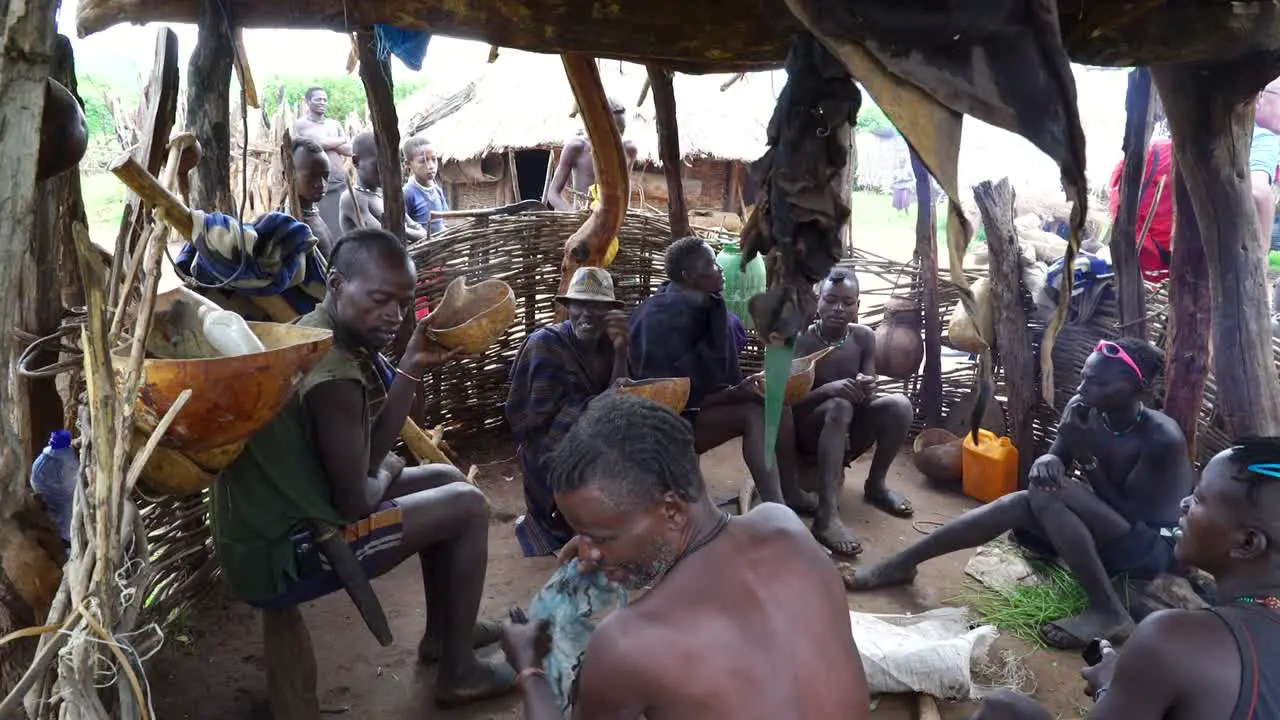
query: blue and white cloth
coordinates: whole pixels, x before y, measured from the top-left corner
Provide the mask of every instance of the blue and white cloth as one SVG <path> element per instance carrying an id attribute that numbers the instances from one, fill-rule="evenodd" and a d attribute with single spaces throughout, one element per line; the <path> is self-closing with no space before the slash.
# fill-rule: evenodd
<path id="1" fill-rule="evenodd" d="M 316 241 L 309 226 L 284 213 L 268 213 L 237 231 L 237 219 L 227 214 L 192 211 L 193 237 L 182 249 L 176 261 L 178 270 L 205 286 L 222 286 L 229 292 L 257 297 L 279 296 L 301 315 L 311 312 L 324 297 L 327 268 L 316 247 Z M 243 248 L 248 257 L 241 257 Z"/>

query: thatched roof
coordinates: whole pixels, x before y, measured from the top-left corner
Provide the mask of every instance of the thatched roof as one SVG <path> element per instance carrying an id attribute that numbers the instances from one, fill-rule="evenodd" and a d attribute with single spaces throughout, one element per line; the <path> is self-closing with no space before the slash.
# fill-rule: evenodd
<path id="1" fill-rule="evenodd" d="M 783 0 L 579 0 L 509 0 L 461 3 L 455 0 L 292 0 L 288 1 L 224 0 L 228 14 L 242 27 L 318 27 L 342 31 L 382 23 L 539 52 L 584 52 L 594 56 L 648 61 L 705 71 L 780 68 L 799 24 Z M 1165 62 L 1239 58 L 1255 52 L 1280 48 L 1280 0 L 1179 0 L 1153 3 L 1148 0 L 1058 0 L 1059 22 L 1068 53 L 1075 62 L 1108 65 L 1148 65 Z M 122 22 L 197 22 L 204 0 L 81 0 L 76 19 L 82 37 Z M 885 0 L 886 7 L 900 3 Z"/>
<path id="2" fill-rule="evenodd" d="M 483 66 L 475 76 L 423 91 L 399 104 L 399 115 L 406 119 L 401 136 L 421 133 L 431 139 L 443 161 L 475 159 L 492 152 L 561 146 L 568 139 L 583 132 L 581 118 L 574 116 L 575 100 L 558 56 L 503 49 L 495 62 Z M 686 159 L 703 158 L 752 162 L 766 150 L 766 127 L 786 77 L 782 72 L 750 73 L 721 90 L 735 76 L 727 74 L 693 76 L 677 74 L 673 81 L 682 150 Z M 652 93 L 647 93 L 643 104 L 637 105 L 647 74 L 642 66 L 618 61 L 600 61 L 601 75 L 607 93 L 628 108 L 625 138 L 635 143 L 639 161 L 659 165 Z"/>

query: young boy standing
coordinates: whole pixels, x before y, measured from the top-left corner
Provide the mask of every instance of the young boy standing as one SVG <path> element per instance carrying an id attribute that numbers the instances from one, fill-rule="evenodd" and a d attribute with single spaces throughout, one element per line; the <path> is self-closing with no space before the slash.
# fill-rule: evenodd
<path id="1" fill-rule="evenodd" d="M 428 227 L 432 236 L 442 232 L 446 226 L 444 219 L 431 219 L 431 211 L 449 211 L 449 206 L 444 191 L 437 183 L 438 161 L 433 148 L 426 138 L 419 136 L 414 136 L 405 141 L 402 150 L 403 157 L 410 170 L 410 176 L 403 189 L 407 214 L 414 220 L 423 226 Z"/>

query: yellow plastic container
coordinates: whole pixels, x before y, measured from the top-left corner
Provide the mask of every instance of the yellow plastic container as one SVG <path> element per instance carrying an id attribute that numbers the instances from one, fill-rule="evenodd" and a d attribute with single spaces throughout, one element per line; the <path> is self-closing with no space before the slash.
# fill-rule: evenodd
<path id="1" fill-rule="evenodd" d="M 1019 462 L 1018 450 L 1012 444 L 1009 438 L 1004 436 L 997 437 L 993 432 L 980 429 L 978 443 L 975 447 L 971 434 L 965 433 L 962 448 L 962 462 L 963 490 L 965 495 L 985 503 L 991 502 L 1018 490 Z"/>

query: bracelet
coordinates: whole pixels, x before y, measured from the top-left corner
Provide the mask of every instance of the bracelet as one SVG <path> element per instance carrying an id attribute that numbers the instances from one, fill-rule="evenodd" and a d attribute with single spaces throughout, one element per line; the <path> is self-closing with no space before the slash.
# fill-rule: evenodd
<path id="1" fill-rule="evenodd" d="M 531 666 L 519 671 L 516 678 L 516 685 L 522 687 L 525 680 L 531 677 L 541 677 L 545 679 L 545 671 L 539 667 L 533 667 Z"/>
<path id="2" fill-rule="evenodd" d="M 395 369 L 395 373 L 402 376 L 407 379 L 415 383 L 419 383 L 423 380 L 421 376 L 415 377 L 406 372 L 397 366 Z"/>
<path id="3" fill-rule="evenodd" d="M 1095 691 L 1093 698 L 1095 704 L 1100 701 L 1100 700 L 1105 693 L 1109 691 L 1109 687 L 1102 687 Z"/>

